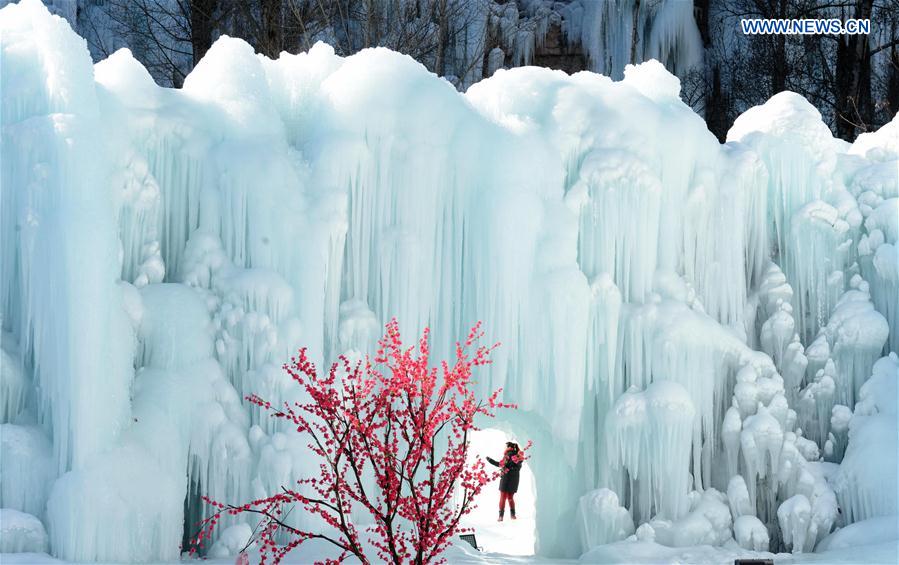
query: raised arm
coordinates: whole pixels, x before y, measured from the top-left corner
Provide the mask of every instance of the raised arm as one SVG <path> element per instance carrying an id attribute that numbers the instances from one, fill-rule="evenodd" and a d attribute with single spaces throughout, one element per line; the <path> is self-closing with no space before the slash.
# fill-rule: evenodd
<path id="1" fill-rule="evenodd" d="M 522 467 L 522 463 L 523 459 L 520 453 L 515 455 L 508 455 L 504 458 L 505 468 L 510 471 L 518 471 Z"/>
<path id="2" fill-rule="evenodd" d="M 490 457 L 486 457 L 487 462 L 494 466 L 499 467 L 500 465 L 500 463 L 492 458 Z"/>

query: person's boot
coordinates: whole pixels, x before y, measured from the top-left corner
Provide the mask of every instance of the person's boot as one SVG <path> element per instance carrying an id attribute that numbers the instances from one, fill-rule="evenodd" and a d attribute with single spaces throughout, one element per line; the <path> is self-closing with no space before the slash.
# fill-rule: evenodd
<path id="1" fill-rule="evenodd" d="M 501 511 L 500 509 L 498 517 L 498 522 L 502 522 L 503 521 L 503 517 L 504 513 L 502 509 Z"/>
<path id="2" fill-rule="evenodd" d="M 510 508 L 510 516 L 512 520 L 516 520 L 516 513 L 514 508 Z"/>

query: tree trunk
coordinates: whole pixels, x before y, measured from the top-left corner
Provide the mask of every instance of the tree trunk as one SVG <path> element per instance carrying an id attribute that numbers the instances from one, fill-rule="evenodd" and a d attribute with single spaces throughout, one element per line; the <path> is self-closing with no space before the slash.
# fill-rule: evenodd
<path id="1" fill-rule="evenodd" d="M 837 110 L 836 124 L 838 137 L 851 142 L 858 133 L 866 130 L 873 121 L 874 106 L 871 91 L 871 60 L 868 35 L 847 35 L 839 38 L 835 75 L 835 94 Z M 873 6 L 873 0 L 856 0 L 853 17 L 860 19 L 870 18 Z"/>
<path id="2" fill-rule="evenodd" d="M 772 73 L 772 95 L 786 90 L 787 67 L 786 56 L 786 39 L 785 35 L 773 35 L 774 43 L 774 67 Z"/>
<path id="3" fill-rule="evenodd" d="M 193 63 L 195 65 L 199 62 L 211 46 L 213 34 L 213 15 L 217 8 L 218 0 L 190 0 L 190 14 L 191 36 Z"/>
<path id="4" fill-rule="evenodd" d="M 711 37 L 709 27 L 709 16 L 710 0 L 694 0 L 693 4 L 694 8 L 694 17 L 704 45 L 707 48 L 711 46 Z"/>
<path id="5" fill-rule="evenodd" d="M 632 31 L 632 37 L 629 62 L 631 64 L 636 64 L 642 61 L 637 61 L 637 46 L 639 34 L 642 34 L 642 30 L 638 30 L 639 12 L 641 8 L 641 0 L 636 0 L 633 8 Z"/>
<path id="6" fill-rule="evenodd" d="M 449 32 L 449 20 L 447 12 L 447 0 L 438 0 L 436 17 L 438 29 L 437 41 L 434 72 L 439 76 L 443 77 L 446 73 L 446 51 Z"/>
<path id="7" fill-rule="evenodd" d="M 883 123 L 887 123 L 899 113 L 899 50 L 895 45 L 890 49 L 889 70 L 886 97 L 886 106 L 884 109 L 884 116 Z"/>
<path id="8" fill-rule="evenodd" d="M 721 83 L 720 68 L 716 65 L 712 71 L 712 87 L 711 92 L 707 95 L 705 116 L 708 128 L 716 137 L 722 144 L 726 139 L 728 127 L 728 114 L 729 101 L 725 94 Z"/>
<path id="9" fill-rule="evenodd" d="M 856 70 L 853 74 L 853 90 L 855 94 L 857 112 L 859 119 L 859 125 L 863 126 L 863 131 L 867 131 L 874 122 L 874 105 L 871 87 L 871 77 L 872 73 L 869 37 L 867 34 L 857 35 L 856 49 L 854 54 Z M 859 19 L 870 19 L 873 9 L 873 0 L 859 0 L 857 7 L 859 11 L 855 17 Z"/>
<path id="10" fill-rule="evenodd" d="M 281 3 L 281 0 L 262 0 L 261 5 L 261 39 L 259 49 L 261 53 L 271 58 L 279 57 L 282 47 Z"/>
<path id="11" fill-rule="evenodd" d="M 378 31 L 379 23 L 377 2 L 372 0 L 368 0 L 366 8 L 366 24 L 365 47 L 374 47 L 378 45 L 379 41 L 379 29 Z"/>

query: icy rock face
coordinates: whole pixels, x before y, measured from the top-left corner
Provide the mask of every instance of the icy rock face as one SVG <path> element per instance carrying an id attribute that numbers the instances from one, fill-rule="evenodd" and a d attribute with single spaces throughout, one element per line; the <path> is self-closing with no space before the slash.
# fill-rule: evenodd
<path id="1" fill-rule="evenodd" d="M 438 358 L 480 318 L 501 349 L 477 382 L 482 394 L 499 388 L 520 409 L 499 423 L 535 441 L 538 552 L 551 556 L 576 556 L 580 548 L 566 527 L 580 513 L 584 547 L 629 536 L 671 545 L 708 544 L 806 552 L 834 526 L 839 499 L 845 522 L 896 512 L 894 499 L 876 494 L 894 465 L 868 465 L 895 455 L 895 412 L 881 398 L 895 392 L 895 356 L 877 361 L 896 345 L 896 122 L 848 147 L 834 141 L 814 109 L 796 94 L 783 93 L 739 118 L 723 147 L 679 98 L 679 82 L 656 61 L 624 68 L 616 47 L 590 44 L 591 58 L 617 78 L 537 69 L 500 70 L 462 95 L 409 58 L 378 48 L 341 59 L 326 45 L 270 61 L 236 38 L 220 38 L 179 90 L 159 88 L 126 50 L 92 67 L 84 42 L 35 0 L 0 10 L 2 45 L 2 351 L 0 375 L 3 415 L 1 506 L 31 514 L 46 526 L 51 554 L 71 560 L 152 561 L 175 560 L 186 529 L 209 512 L 199 495 L 230 502 L 263 496 L 317 469 L 301 437 L 241 399 L 254 392 L 275 403 L 303 398 L 279 366 L 301 345 L 320 366 L 340 353 L 365 354 L 388 319 L 397 316 L 407 336 L 430 326 Z M 670 68 L 690 65 L 693 33 L 686 2 L 626 3 L 619 12 L 598 2 L 571 2 L 601 25 L 637 22 L 639 57 L 657 57 Z M 251 523 L 226 522 L 215 554 L 234 553 Z M 543 30 L 538 26 L 512 41 L 524 61 Z M 288 519 L 298 527 L 321 525 L 296 512 Z M 842 464 L 830 474 L 821 471 L 821 456 Z M 500 15 L 513 22 L 514 2 Z"/>

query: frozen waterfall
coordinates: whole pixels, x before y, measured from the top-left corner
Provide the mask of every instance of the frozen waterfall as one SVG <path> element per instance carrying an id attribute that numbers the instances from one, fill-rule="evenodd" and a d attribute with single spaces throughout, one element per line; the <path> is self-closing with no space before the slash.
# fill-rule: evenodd
<path id="1" fill-rule="evenodd" d="M 520 410 L 501 415 L 496 427 L 535 443 L 528 462 L 535 479 L 537 553 L 572 558 L 594 546 L 634 537 L 672 546 L 733 543 L 754 551 L 811 551 L 834 527 L 897 513 L 896 494 L 877 490 L 896 478 L 897 274 L 898 120 L 850 145 L 834 139 L 812 105 L 788 91 L 741 115 L 722 146 L 679 97 L 680 82 L 655 60 L 624 69 L 621 80 L 535 68 L 501 70 L 462 93 L 408 57 L 380 48 L 341 58 L 326 44 L 270 61 L 239 39 L 220 37 L 178 90 L 159 87 L 126 49 L 93 66 L 84 41 L 36 0 L 0 9 L 2 48 L 2 196 L 0 210 L 2 321 L 0 507 L 34 536 L 6 547 L 38 547 L 68 561 L 176 561 L 187 528 L 209 512 L 200 495 L 233 502 L 263 495 L 316 470 L 302 439 L 241 399 L 254 392 L 274 402 L 299 398 L 279 365 L 303 345 L 320 364 L 341 352 L 370 350 L 384 322 L 395 316 L 408 336 L 429 326 L 439 356 L 478 319 L 502 348 L 478 385 L 483 393 L 499 387 Z M 647 57 L 668 58 L 684 15 L 671 4 L 650 19 L 661 29 L 638 45 Z M 591 43 L 598 67 L 615 69 L 620 56 Z M 316 528 L 309 517 L 296 513 L 289 520 Z M 696 54 L 678 53 L 685 66 Z"/>

